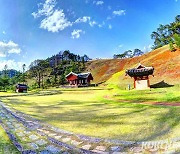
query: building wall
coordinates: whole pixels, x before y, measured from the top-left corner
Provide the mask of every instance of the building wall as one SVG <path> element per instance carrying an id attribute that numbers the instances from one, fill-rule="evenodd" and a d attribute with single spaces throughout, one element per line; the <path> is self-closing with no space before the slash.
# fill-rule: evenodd
<path id="1" fill-rule="evenodd" d="M 146 80 L 136 80 L 135 83 L 135 87 L 138 91 L 139 90 L 149 89 L 149 83 L 148 79 Z"/>
<path id="2" fill-rule="evenodd" d="M 77 79 L 77 76 L 76 76 L 72 74 L 68 76 L 67 79 L 68 81 L 72 81 Z"/>

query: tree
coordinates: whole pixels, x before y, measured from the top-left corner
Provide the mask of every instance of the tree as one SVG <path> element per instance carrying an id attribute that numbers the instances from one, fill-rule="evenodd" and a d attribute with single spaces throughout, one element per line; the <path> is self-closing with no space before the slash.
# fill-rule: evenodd
<path id="1" fill-rule="evenodd" d="M 124 56 L 127 58 L 132 58 L 133 57 L 133 53 L 132 50 L 128 50 L 124 52 Z"/>
<path id="2" fill-rule="evenodd" d="M 169 24 L 164 25 L 160 24 L 156 31 L 152 32 L 151 37 L 154 41 L 154 45 L 153 45 L 152 49 L 156 49 L 163 46 L 169 44 L 172 40 L 173 42 L 173 36 L 176 34 L 180 34 L 180 15 L 178 15 L 175 17 L 175 21 Z"/>
<path id="3" fill-rule="evenodd" d="M 174 34 L 174 41 L 178 49 L 179 47 L 180 49 L 180 35 L 176 34 Z"/>
<path id="4" fill-rule="evenodd" d="M 175 50 L 173 42 L 170 42 L 169 44 L 169 48 L 171 52 L 175 51 Z"/>
<path id="5" fill-rule="evenodd" d="M 26 70 L 26 64 L 23 64 L 22 67 L 23 71 L 22 76 L 22 82 L 25 83 L 26 81 L 25 68 Z"/>
<path id="6" fill-rule="evenodd" d="M 5 76 L 6 77 L 1 77 L 0 80 L 0 85 L 4 90 L 5 91 L 6 91 L 8 86 L 9 86 L 10 83 L 9 80 L 10 82 L 9 77 Z"/>
<path id="7" fill-rule="evenodd" d="M 7 68 L 8 70 L 8 66 L 7 63 L 4 67 L 4 77 L 7 77 L 8 75 Z"/>
<path id="8" fill-rule="evenodd" d="M 23 73 L 25 73 L 26 64 L 24 64 L 22 65 Z"/>
<path id="9" fill-rule="evenodd" d="M 69 60 L 69 56 L 70 52 L 69 50 L 65 50 L 63 53 L 64 60 Z"/>
<path id="10" fill-rule="evenodd" d="M 87 61 L 91 60 L 86 54 L 82 57 L 84 57 L 84 61 L 87 62 Z"/>
<path id="11" fill-rule="evenodd" d="M 44 87 L 44 81 L 43 83 L 44 79 L 44 76 L 46 76 L 46 71 L 49 65 L 48 61 L 44 60 L 36 60 L 30 64 L 30 76 L 36 78 L 36 81 L 38 85 L 38 89 L 39 88 L 42 86 L 43 89 Z"/>
<path id="12" fill-rule="evenodd" d="M 61 85 L 65 84 L 66 80 L 65 75 L 63 73 L 60 77 L 59 84 Z"/>
<path id="13" fill-rule="evenodd" d="M 144 52 L 139 49 L 134 49 L 133 56 L 134 57 L 140 56 L 144 54 Z"/>

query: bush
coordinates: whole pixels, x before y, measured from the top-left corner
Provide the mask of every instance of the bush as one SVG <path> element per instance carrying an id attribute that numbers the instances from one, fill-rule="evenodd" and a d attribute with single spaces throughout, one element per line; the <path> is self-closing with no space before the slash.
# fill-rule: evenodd
<path id="1" fill-rule="evenodd" d="M 180 49 L 180 35 L 179 34 L 175 34 L 174 37 L 174 41 L 178 49 L 179 47 Z"/>
<path id="2" fill-rule="evenodd" d="M 170 42 L 169 44 L 169 48 L 171 52 L 175 51 L 175 48 L 173 42 Z"/>

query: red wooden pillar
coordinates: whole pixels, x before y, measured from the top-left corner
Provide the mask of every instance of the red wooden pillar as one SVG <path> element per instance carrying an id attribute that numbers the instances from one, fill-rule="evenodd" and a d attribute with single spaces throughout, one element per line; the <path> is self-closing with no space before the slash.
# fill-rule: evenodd
<path id="1" fill-rule="evenodd" d="M 134 87 L 136 90 L 136 78 L 134 76 Z"/>
<path id="2" fill-rule="evenodd" d="M 148 87 L 150 87 L 150 85 L 149 76 L 147 76 Z"/>

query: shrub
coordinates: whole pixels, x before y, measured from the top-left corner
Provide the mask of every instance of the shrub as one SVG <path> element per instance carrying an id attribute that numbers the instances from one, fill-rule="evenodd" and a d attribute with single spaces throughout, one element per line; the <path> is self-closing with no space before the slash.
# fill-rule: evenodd
<path id="1" fill-rule="evenodd" d="M 179 34 L 175 34 L 174 37 L 174 41 L 178 49 L 179 47 L 180 49 L 180 35 Z"/>
<path id="2" fill-rule="evenodd" d="M 175 51 L 175 48 L 173 42 L 170 42 L 169 44 L 169 48 L 171 52 Z"/>

